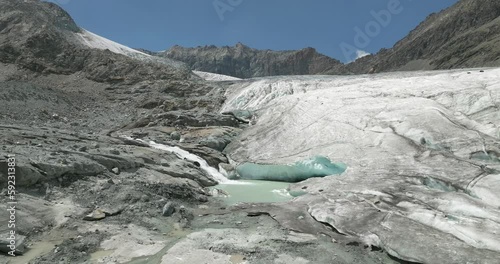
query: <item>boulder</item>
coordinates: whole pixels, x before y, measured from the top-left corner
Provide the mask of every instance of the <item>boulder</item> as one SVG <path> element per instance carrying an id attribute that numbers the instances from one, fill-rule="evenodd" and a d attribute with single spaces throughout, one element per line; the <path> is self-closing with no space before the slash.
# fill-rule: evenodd
<path id="1" fill-rule="evenodd" d="M 172 202 L 167 202 L 164 206 L 162 210 L 162 215 L 166 217 L 169 217 L 173 215 L 175 211 L 175 204 Z"/>
<path id="2" fill-rule="evenodd" d="M 96 209 L 91 213 L 87 215 L 83 218 L 83 220 L 88 221 L 98 221 L 103 219 L 106 218 L 106 214 L 103 210 L 99 209 Z"/>
<path id="3" fill-rule="evenodd" d="M 6 234 L 1 236 L 0 239 L 0 252 L 10 255 L 12 252 L 14 247 L 12 245 L 11 241 L 14 241 L 9 239 L 10 234 Z M 25 250 L 25 247 L 24 242 L 26 238 L 27 237 L 17 234 L 15 236 L 15 245 L 14 256 L 20 255 L 24 254 Z"/>
<path id="4" fill-rule="evenodd" d="M 170 137 L 172 140 L 176 140 L 177 141 L 181 139 L 181 134 L 177 131 L 172 132 L 170 135 Z"/>

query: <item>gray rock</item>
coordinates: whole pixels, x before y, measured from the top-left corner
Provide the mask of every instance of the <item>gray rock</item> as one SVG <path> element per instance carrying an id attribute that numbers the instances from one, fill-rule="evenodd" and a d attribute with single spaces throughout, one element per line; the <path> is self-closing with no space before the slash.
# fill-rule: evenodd
<path id="1" fill-rule="evenodd" d="M 180 140 L 181 138 L 181 134 L 179 132 L 175 131 L 170 134 L 170 138 L 173 140 Z"/>
<path id="2" fill-rule="evenodd" d="M 246 110 L 235 110 L 233 111 L 223 112 L 223 114 L 231 115 L 235 118 L 241 122 L 246 123 L 250 123 L 250 122 L 254 116 L 254 114 L 252 111 Z"/>
<path id="3" fill-rule="evenodd" d="M 238 127 L 239 123 L 234 117 L 220 114 L 208 113 L 202 113 L 190 111 L 171 111 L 157 116 L 156 118 L 163 120 L 162 124 L 169 126 L 181 126 L 198 127 L 217 126 L 221 126 Z"/>
<path id="4" fill-rule="evenodd" d="M 106 218 L 106 213 L 101 209 L 96 209 L 91 213 L 87 215 L 83 218 L 83 220 L 88 221 L 98 221 L 103 219 Z"/>
<path id="5" fill-rule="evenodd" d="M 223 151 L 226 146 L 230 143 L 230 141 L 225 139 L 209 137 L 210 138 L 206 138 L 200 141 L 199 144 L 205 146 L 219 151 Z"/>
<path id="6" fill-rule="evenodd" d="M 120 175 L 120 169 L 116 167 L 111 170 L 114 174 L 118 175 L 119 173 Z"/>
<path id="7" fill-rule="evenodd" d="M 182 204 L 179 208 L 179 214 L 180 214 L 182 218 L 186 220 L 185 224 L 187 224 L 192 220 L 194 219 L 194 215 L 191 211 L 184 206 Z"/>
<path id="8" fill-rule="evenodd" d="M 199 156 L 205 160 L 206 160 L 208 164 L 212 167 L 213 167 L 217 168 L 219 163 L 227 163 L 229 162 L 226 156 L 219 151 L 215 150 L 211 148 L 205 147 L 199 146 L 201 145 L 183 144 L 182 148 L 190 152 Z"/>
<path id="9" fill-rule="evenodd" d="M 14 248 L 11 243 L 12 240 L 8 239 L 11 236 L 9 232 L 9 234 L 5 234 L 1 236 L 0 241 L 0 252 L 7 254 L 13 250 Z M 25 252 L 25 246 L 24 242 L 26 238 L 26 237 L 22 235 L 16 234 L 15 237 L 15 247 L 14 254 L 15 256 L 24 254 Z"/>
<path id="10" fill-rule="evenodd" d="M 119 206 L 115 206 L 117 207 L 109 208 L 106 207 L 100 210 L 105 214 L 106 217 L 115 216 L 121 214 L 125 209 L 125 207 Z"/>
<path id="11" fill-rule="evenodd" d="M 165 159 L 161 159 L 159 163 L 159 164 L 163 166 L 168 167 L 170 166 L 169 163 L 170 162 Z"/>
<path id="12" fill-rule="evenodd" d="M 168 217 L 172 216 L 175 211 L 175 204 L 172 202 L 167 202 L 164 206 L 162 211 L 162 215 L 166 217 Z"/>
<path id="13" fill-rule="evenodd" d="M 47 178 L 43 175 L 41 173 L 38 169 L 29 164 L 25 164 L 23 160 L 18 160 L 18 163 L 16 165 L 16 186 L 32 186 L 38 183 Z M 8 167 L 6 161 L 0 161 L 0 171 L 6 172 Z M 6 184 L 7 177 L 0 177 L 0 184 Z"/>
<path id="14" fill-rule="evenodd" d="M 224 198 L 229 197 L 229 195 L 226 191 L 219 189 L 215 188 L 211 190 L 210 194 L 214 197 L 218 198 L 220 197 Z"/>

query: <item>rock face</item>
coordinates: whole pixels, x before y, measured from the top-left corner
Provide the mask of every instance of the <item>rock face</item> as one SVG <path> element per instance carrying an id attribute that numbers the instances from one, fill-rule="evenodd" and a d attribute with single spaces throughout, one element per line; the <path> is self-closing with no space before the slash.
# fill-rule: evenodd
<path id="1" fill-rule="evenodd" d="M 193 70 L 222 74 L 242 78 L 248 78 L 265 76 L 286 75 L 310 75 L 334 73 L 339 74 L 347 73 L 340 62 L 325 55 L 318 53 L 314 48 L 307 48 L 297 51 L 282 51 L 260 50 L 250 48 L 238 42 L 234 47 L 223 47 L 209 46 L 193 48 L 187 48 L 175 46 L 157 56 L 165 57 L 184 62 L 190 66 Z"/>
<path id="2" fill-rule="evenodd" d="M 377 72 L 382 72 L 400 70 L 419 70 L 446 69 L 470 67 L 487 67 L 500 65 L 500 50 L 498 46 L 500 34 L 500 2 L 493 0 L 462 0 L 451 7 L 436 14 L 432 14 L 408 35 L 397 43 L 392 49 L 384 50 L 375 55 L 365 57 L 347 66 L 350 71 L 357 73 L 367 73 L 371 70 Z"/>
<path id="3" fill-rule="evenodd" d="M 160 235 L 176 225 L 187 227 L 192 219 L 191 208 L 207 202 L 211 194 L 204 188 L 218 184 L 201 165 L 181 158 L 172 153 L 154 149 L 142 142 L 124 138 L 124 136 L 159 141 L 184 148 L 183 141 L 170 139 L 173 131 L 183 135 L 197 134 L 191 125 L 203 128 L 204 132 L 185 140 L 188 147 L 195 149 L 215 166 L 229 160 L 220 152 L 241 124 L 233 117 L 216 113 L 224 101 L 224 87 L 214 83 L 208 83 L 191 73 L 185 64 L 168 59 L 150 56 L 96 35 L 78 27 L 67 13 L 54 4 L 35 0 L 0 0 L 0 194 L 1 205 L 16 200 L 16 233 L 27 237 L 24 244 L 35 249 L 14 260 L 21 263 L 94 263 L 90 255 L 111 244 L 130 259 L 153 254 L 149 247 L 153 238 L 158 238 L 152 248 L 161 250 L 170 237 Z M 7 181 L 8 158 L 15 154 L 16 197 L 6 196 L 13 183 Z M 179 215 L 161 219 L 162 209 L 167 200 L 186 207 Z M 216 144 L 206 143 L 220 150 L 197 145 L 202 139 L 214 140 Z M 7 223 L 10 217 L 8 210 L 1 210 L 0 220 Z M 101 245 L 103 241 L 115 235 L 117 239 Z M 50 240 L 54 238 L 61 242 L 55 248 Z M 9 230 L 0 227 L 2 236 Z M 126 262 L 109 260 L 104 263 Z M 6 256 L 0 256 L 2 264 Z"/>
<path id="4" fill-rule="evenodd" d="M 382 248 L 398 259 L 420 263 L 496 263 L 500 256 L 500 187 L 499 183 L 500 165 L 498 158 L 500 151 L 500 86 L 497 81 L 500 69 L 470 72 L 464 71 L 408 73 L 397 73 L 352 77 L 285 77 L 243 81 L 232 85 L 228 92 L 228 100 L 221 111 L 247 110 L 256 112 L 256 121 L 224 150 L 235 163 L 288 164 L 316 155 L 322 155 L 347 165 L 347 171 L 341 175 L 310 179 L 292 187 L 293 191 L 310 193 L 295 199 L 293 203 L 306 205 L 311 216 L 347 236 L 356 237 L 368 245 Z"/>

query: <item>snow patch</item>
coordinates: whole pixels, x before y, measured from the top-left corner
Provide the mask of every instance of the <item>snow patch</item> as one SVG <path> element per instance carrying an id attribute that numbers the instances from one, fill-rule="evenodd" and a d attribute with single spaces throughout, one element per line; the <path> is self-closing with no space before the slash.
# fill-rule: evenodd
<path id="1" fill-rule="evenodd" d="M 113 41 L 105 38 L 86 30 L 82 29 L 82 32 L 76 34 L 81 42 L 81 43 L 90 48 L 105 50 L 107 49 L 114 53 L 121 54 L 128 56 L 132 54 L 150 57 L 150 55 L 133 49 Z"/>
<path id="2" fill-rule="evenodd" d="M 200 77 L 208 81 L 228 81 L 241 80 L 240 78 L 224 75 L 212 73 L 199 71 L 193 71 L 193 73 L 194 73 Z"/>

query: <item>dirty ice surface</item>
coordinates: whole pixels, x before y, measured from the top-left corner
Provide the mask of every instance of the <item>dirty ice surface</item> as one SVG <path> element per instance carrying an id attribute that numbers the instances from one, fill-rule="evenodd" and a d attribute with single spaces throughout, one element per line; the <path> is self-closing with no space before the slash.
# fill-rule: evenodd
<path id="1" fill-rule="evenodd" d="M 289 164 L 320 154 L 334 161 L 341 161 L 349 166 L 342 176 L 309 179 L 292 187 L 297 191 L 305 189 L 310 195 L 298 197 L 294 202 L 299 203 L 303 198 L 311 216 L 320 221 L 329 224 L 342 233 L 360 238 L 367 244 L 381 247 L 394 256 L 409 261 L 428 263 L 498 263 L 500 257 L 500 152 L 500 69 L 472 69 L 468 70 L 401 73 L 354 76 L 285 76 L 236 81 L 227 89 L 227 100 L 221 112 L 247 110 L 255 113 L 254 122 L 225 151 L 236 163 Z"/>

